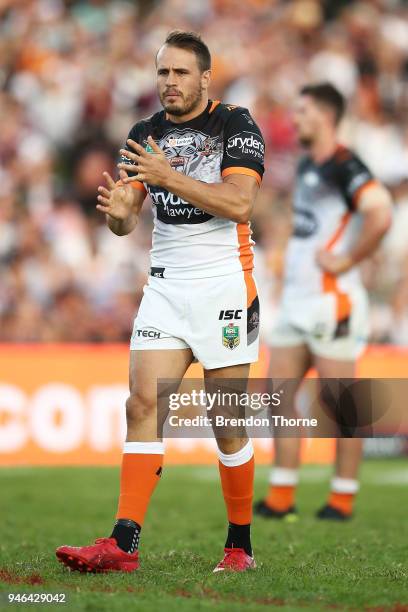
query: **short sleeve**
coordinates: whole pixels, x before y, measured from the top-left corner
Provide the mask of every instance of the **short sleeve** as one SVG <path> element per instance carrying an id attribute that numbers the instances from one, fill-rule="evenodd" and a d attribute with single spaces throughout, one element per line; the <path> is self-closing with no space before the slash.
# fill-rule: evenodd
<path id="1" fill-rule="evenodd" d="M 260 185 L 264 171 L 264 166 L 265 144 L 260 130 L 247 109 L 238 107 L 231 111 L 231 116 L 227 119 L 224 130 L 224 145 L 223 158 L 221 166 L 221 173 L 223 177 L 233 174 L 241 174 L 253 176 Z"/>
<path id="2" fill-rule="evenodd" d="M 351 154 L 349 158 L 344 161 L 342 165 L 342 182 L 346 198 L 352 208 L 356 208 L 363 192 L 370 186 L 377 184 L 377 182 L 368 168 L 357 155 Z"/>
<path id="3" fill-rule="evenodd" d="M 131 151 L 131 149 L 127 143 L 127 139 L 131 139 L 140 144 L 142 144 L 142 139 L 143 139 L 141 126 L 139 122 L 133 126 L 128 135 L 125 143 L 122 148 L 128 151 Z M 146 192 L 145 186 L 142 182 L 138 181 L 134 181 L 129 184 L 134 188 Z M 120 159 L 121 162 L 129 163 L 133 163 L 131 159 L 121 154 Z M 131 177 L 136 175 L 137 171 L 134 172 L 128 171 L 128 176 Z"/>

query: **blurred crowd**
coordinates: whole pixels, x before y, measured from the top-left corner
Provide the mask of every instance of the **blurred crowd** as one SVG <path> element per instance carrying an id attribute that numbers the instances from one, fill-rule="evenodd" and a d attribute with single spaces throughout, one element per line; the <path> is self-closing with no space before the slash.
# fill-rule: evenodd
<path id="1" fill-rule="evenodd" d="M 149 205 L 144 205 L 140 223 L 129 237 L 116 237 L 106 228 L 104 217 L 95 210 L 97 189 L 104 170 L 115 172 L 117 153 L 133 123 L 159 109 L 155 89 L 154 55 L 172 28 L 200 31 L 213 55 L 212 97 L 249 107 L 263 131 L 267 146 L 266 174 L 253 221 L 261 281 L 272 311 L 279 295 L 284 248 L 290 231 L 290 200 L 298 148 L 291 120 L 291 106 L 300 86 L 306 82 L 327 79 L 336 84 L 348 99 L 348 114 L 342 129 L 342 140 L 356 149 L 375 174 L 390 187 L 395 201 L 393 226 L 378 252 L 362 265 L 364 280 L 371 294 L 372 341 L 408 344 L 408 3 L 401 0 L 340 1 L 296 0 L 155 0 L 0 0 L 0 341 L 127 341 L 135 311 L 140 301 L 148 267 L 152 219 Z"/>

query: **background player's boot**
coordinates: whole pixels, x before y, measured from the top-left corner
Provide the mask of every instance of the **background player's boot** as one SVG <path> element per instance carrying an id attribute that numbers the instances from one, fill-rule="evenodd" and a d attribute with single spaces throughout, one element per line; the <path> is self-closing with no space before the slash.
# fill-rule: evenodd
<path id="1" fill-rule="evenodd" d="M 254 557 L 249 555 L 241 548 L 224 548 L 224 557 L 222 561 L 221 560 L 212 572 L 215 573 L 223 571 L 238 572 L 242 572 L 251 569 L 255 569 L 256 565 Z"/>
<path id="2" fill-rule="evenodd" d="M 285 510 L 277 510 L 273 508 L 266 504 L 265 500 L 260 500 L 254 504 L 254 514 L 266 518 L 285 519 L 298 520 L 297 511 L 296 506 L 291 506 Z"/>
<path id="3" fill-rule="evenodd" d="M 100 572 L 119 571 L 130 572 L 139 569 L 138 550 L 133 553 L 128 553 L 119 548 L 114 538 L 97 538 L 94 545 L 82 547 L 62 546 L 56 549 L 56 555 L 58 560 L 72 570 L 76 570 L 82 572 Z"/>
<path id="4" fill-rule="evenodd" d="M 352 513 L 346 513 L 328 504 L 327 504 L 316 512 L 316 518 L 324 520 L 344 521 L 348 520 L 352 518 Z"/>
<path id="5" fill-rule="evenodd" d="M 330 494 L 326 504 L 316 514 L 316 518 L 338 521 L 345 521 L 351 519 L 356 495 L 359 488 L 359 484 L 357 480 L 335 476 L 332 480 Z"/>

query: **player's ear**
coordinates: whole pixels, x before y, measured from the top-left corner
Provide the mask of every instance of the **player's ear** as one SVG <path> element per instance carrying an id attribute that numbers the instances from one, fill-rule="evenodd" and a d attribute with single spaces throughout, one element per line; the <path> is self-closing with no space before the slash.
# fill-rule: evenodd
<path id="1" fill-rule="evenodd" d="M 203 72 L 201 76 L 201 86 L 202 90 L 208 90 L 210 84 L 211 78 L 211 70 L 207 70 Z"/>

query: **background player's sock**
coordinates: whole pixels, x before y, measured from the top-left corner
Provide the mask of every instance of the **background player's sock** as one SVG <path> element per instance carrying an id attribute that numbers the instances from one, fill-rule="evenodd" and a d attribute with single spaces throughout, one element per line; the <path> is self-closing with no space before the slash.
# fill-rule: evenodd
<path id="1" fill-rule="evenodd" d="M 116 537 L 115 533 L 118 534 L 118 546 L 127 552 L 133 545 L 137 547 L 139 540 L 141 527 L 143 523 L 145 514 L 151 497 L 161 475 L 163 462 L 164 446 L 162 442 L 125 442 L 122 461 L 119 502 L 116 516 L 117 520 L 111 537 Z"/>
<path id="2" fill-rule="evenodd" d="M 359 489 L 359 484 L 357 480 L 338 477 L 334 477 L 331 482 L 331 492 L 327 504 L 347 515 L 351 515 L 353 508 L 355 497 Z"/>
<path id="3" fill-rule="evenodd" d="M 243 548 L 247 554 L 252 555 L 252 550 L 250 540 L 250 525 L 252 517 L 253 484 L 254 480 L 254 460 L 252 442 L 249 440 L 247 444 L 237 452 L 232 454 L 225 454 L 219 451 L 219 468 L 224 499 L 226 504 L 229 527 L 225 547 L 232 547 Z"/>
<path id="4" fill-rule="evenodd" d="M 265 504 L 270 508 L 279 512 L 285 512 L 294 505 L 295 499 L 296 487 L 298 483 L 298 469 L 293 469 L 276 467 L 271 470 L 268 493 L 265 499 Z"/>

